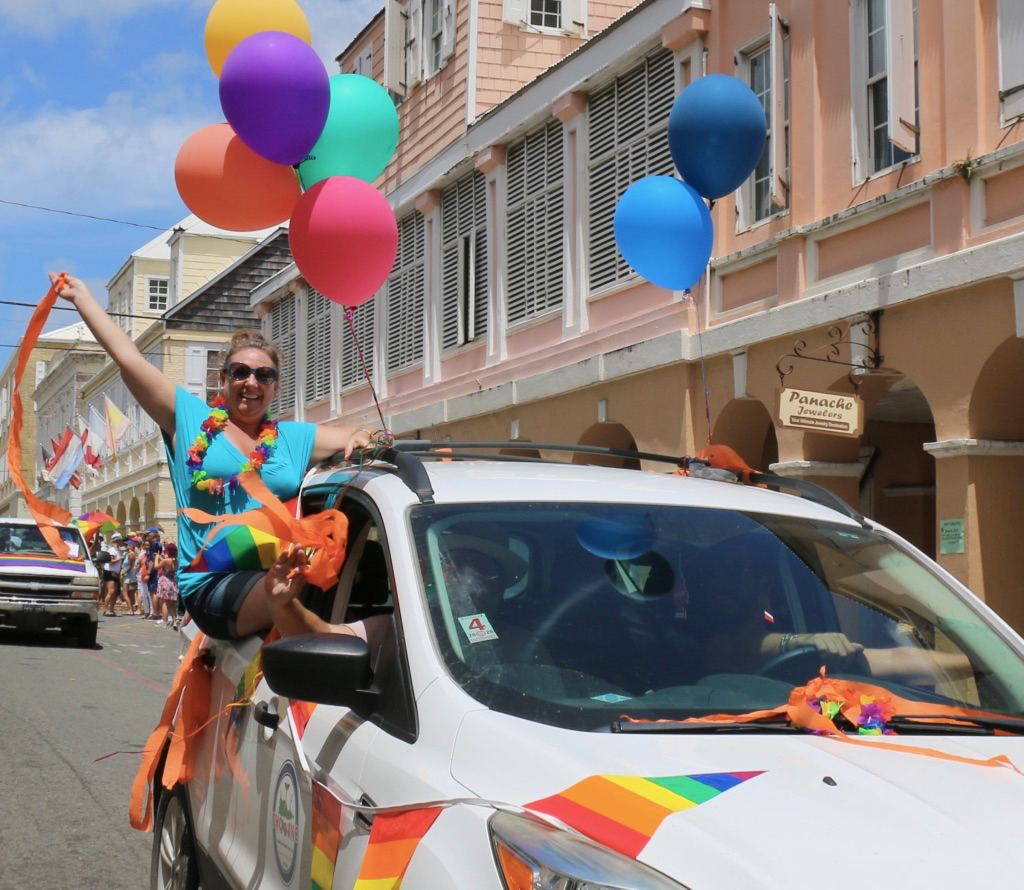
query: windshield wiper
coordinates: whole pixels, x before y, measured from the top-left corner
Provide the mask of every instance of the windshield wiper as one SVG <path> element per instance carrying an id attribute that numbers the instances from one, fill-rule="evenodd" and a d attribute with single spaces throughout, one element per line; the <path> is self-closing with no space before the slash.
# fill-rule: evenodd
<path id="1" fill-rule="evenodd" d="M 992 735 L 996 729 L 1012 733 L 1024 735 L 1024 719 L 1011 717 L 983 716 L 951 716 L 939 714 L 931 715 L 906 715 L 896 714 L 886 724 L 901 734 L 910 734 L 916 731 L 928 735 L 941 734 Z M 958 722 L 947 722 L 952 719 Z"/>
<path id="2" fill-rule="evenodd" d="M 693 733 L 697 734 L 734 733 L 784 733 L 803 732 L 786 721 L 738 722 L 692 722 L 678 721 L 634 722 L 623 720 L 618 720 L 611 723 L 611 732 L 643 734 L 654 734 L 661 733 L 678 734 Z"/>

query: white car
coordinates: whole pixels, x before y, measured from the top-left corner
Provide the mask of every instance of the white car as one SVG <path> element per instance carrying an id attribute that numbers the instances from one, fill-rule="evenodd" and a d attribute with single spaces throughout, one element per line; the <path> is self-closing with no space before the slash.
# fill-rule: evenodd
<path id="1" fill-rule="evenodd" d="M 349 517 L 349 552 L 336 590 L 307 590 L 307 603 L 329 621 L 365 619 L 367 642 L 344 634 L 206 644 L 213 692 L 191 782 L 166 791 L 157 783 L 152 887 L 360 888 L 511 890 L 636 890 L 893 886 L 921 888 L 1008 886 L 1024 866 L 1018 823 L 1024 804 L 1024 641 L 960 583 L 908 543 L 806 483 L 799 497 L 776 489 L 791 483 L 765 475 L 753 486 L 657 472 L 472 456 L 479 448 L 418 458 L 401 442 L 384 463 L 322 470 L 301 495 L 306 513 L 336 507 Z"/>
<path id="2" fill-rule="evenodd" d="M 58 526 L 58 532 L 69 548 L 68 558 L 60 558 L 51 550 L 34 520 L 25 518 L 0 518 L 0 624 L 26 631 L 39 631 L 58 626 L 62 634 L 74 637 L 78 645 L 89 649 L 96 645 L 99 613 L 99 573 L 91 557 L 80 529 L 75 526 Z"/>

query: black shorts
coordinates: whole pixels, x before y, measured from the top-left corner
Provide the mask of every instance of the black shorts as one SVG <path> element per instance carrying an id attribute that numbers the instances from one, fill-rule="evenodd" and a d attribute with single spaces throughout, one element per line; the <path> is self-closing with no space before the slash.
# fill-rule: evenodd
<path id="1" fill-rule="evenodd" d="M 199 587 L 189 592 L 183 604 L 200 630 L 209 636 L 218 639 L 239 639 L 236 628 L 237 619 L 242 603 L 252 587 L 267 574 L 264 570 L 227 573 L 211 573 Z"/>
<path id="2" fill-rule="evenodd" d="M 119 573 L 109 571 L 104 569 L 102 573 L 102 577 L 105 582 L 112 581 L 119 584 L 120 582 L 120 577 Z"/>

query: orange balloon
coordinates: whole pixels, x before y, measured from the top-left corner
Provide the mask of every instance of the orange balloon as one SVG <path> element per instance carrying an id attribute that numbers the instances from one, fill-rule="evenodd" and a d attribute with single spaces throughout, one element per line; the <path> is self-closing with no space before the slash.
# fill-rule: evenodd
<path id="1" fill-rule="evenodd" d="M 310 27 L 305 15 L 296 0 L 217 0 L 208 15 L 204 33 L 204 42 L 209 63 L 218 79 L 225 61 L 230 52 L 241 40 L 255 33 L 266 31 L 279 31 L 291 34 L 311 45 Z"/>
<path id="2" fill-rule="evenodd" d="M 175 180 L 179 194 L 189 210 L 202 220 L 216 227 L 233 231 L 251 231 L 277 225 L 289 219 L 302 190 L 293 167 L 274 163 L 257 154 L 244 144 L 227 123 L 218 123 L 202 128 L 187 139 L 179 151 L 175 163 Z"/>

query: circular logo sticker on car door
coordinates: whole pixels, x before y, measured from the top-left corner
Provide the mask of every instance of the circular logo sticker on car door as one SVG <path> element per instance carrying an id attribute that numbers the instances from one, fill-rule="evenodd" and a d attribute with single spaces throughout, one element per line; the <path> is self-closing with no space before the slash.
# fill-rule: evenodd
<path id="1" fill-rule="evenodd" d="M 291 761 L 285 761 L 278 776 L 272 803 L 272 824 L 273 842 L 275 857 L 283 882 L 288 885 L 294 876 L 299 846 L 299 794 L 295 769 Z"/>

